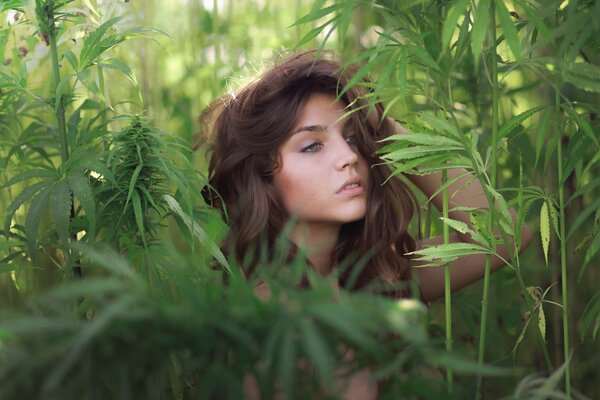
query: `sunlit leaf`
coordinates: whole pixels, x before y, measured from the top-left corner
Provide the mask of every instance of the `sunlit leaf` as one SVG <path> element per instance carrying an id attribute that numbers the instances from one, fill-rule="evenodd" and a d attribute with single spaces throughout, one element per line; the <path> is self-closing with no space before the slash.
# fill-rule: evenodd
<path id="1" fill-rule="evenodd" d="M 548 265 L 548 252 L 550 240 L 550 226 L 548 205 L 547 201 L 544 201 L 540 210 L 540 229 L 541 239 L 546 265 Z"/>

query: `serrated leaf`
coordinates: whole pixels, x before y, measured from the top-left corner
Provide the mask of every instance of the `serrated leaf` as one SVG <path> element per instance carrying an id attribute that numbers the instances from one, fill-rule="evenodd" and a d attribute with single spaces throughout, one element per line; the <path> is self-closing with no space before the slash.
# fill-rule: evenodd
<path id="1" fill-rule="evenodd" d="M 427 113 L 418 114 L 423 120 L 429 124 L 436 133 L 442 134 L 446 133 L 455 138 L 460 139 L 461 135 L 458 131 L 456 127 L 445 120 L 439 118 L 431 114 Z"/>
<path id="2" fill-rule="evenodd" d="M 53 186 L 51 194 L 51 202 L 50 207 L 51 213 L 56 229 L 59 238 L 65 247 L 68 245 L 69 235 L 70 214 L 72 201 L 71 194 L 68 183 L 62 179 Z"/>
<path id="3" fill-rule="evenodd" d="M 4 184 L 0 185 L 0 189 L 6 188 L 23 181 L 35 178 L 46 178 L 46 179 L 55 177 L 57 175 L 54 171 L 42 168 L 35 168 L 37 169 L 28 170 L 17 175 L 13 177 L 6 182 Z"/>
<path id="4" fill-rule="evenodd" d="M 452 35 L 452 34 L 461 15 L 465 14 L 466 9 L 469 4 L 469 0 L 459 0 L 451 7 L 446 17 L 444 24 L 442 36 L 442 43 L 444 50 L 448 48 Z"/>
<path id="5" fill-rule="evenodd" d="M 143 167 L 143 163 L 139 163 L 136 167 L 133 172 L 130 179 L 129 184 L 127 198 L 125 204 L 123 208 L 123 213 L 125 213 L 126 209 L 135 189 L 135 186 L 137 182 L 137 179 Z"/>
<path id="6" fill-rule="evenodd" d="M 319 0 L 314 3 L 310 13 L 302 17 L 292 24 L 291 27 L 313 21 L 317 20 L 339 9 L 343 5 L 337 4 L 332 5 L 322 8 L 326 1 L 324 0 Z"/>
<path id="7" fill-rule="evenodd" d="M 37 235 L 40 223 L 48 204 L 51 188 L 50 186 L 46 186 L 36 194 L 36 195 L 32 200 L 31 205 L 28 209 L 25 224 L 25 230 L 27 241 L 27 245 L 30 256 L 33 260 L 35 258 L 37 239 Z"/>
<path id="8" fill-rule="evenodd" d="M 222 252 L 201 226 L 188 215 L 184 212 L 179 203 L 176 199 L 169 195 L 164 195 L 163 198 L 171 211 L 184 222 L 188 228 L 200 241 L 209 251 L 212 255 L 225 269 L 230 275 L 235 274 Z"/>
<path id="9" fill-rule="evenodd" d="M 552 119 L 553 115 L 553 110 L 549 109 L 546 109 L 543 114 L 540 122 L 536 131 L 536 136 L 535 151 L 536 155 L 535 162 L 534 166 L 537 166 L 542 149 L 546 143 L 545 139 L 547 134 L 549 130 L 548 128 Z M 549 151 L 547 147 L 545 151 Z"/>
<path id="10" fill-rule="evenodd" d="M 546 321 L 545 316 L 542 305 L 544 303 L 540 303 L 538 307 L 538 323 L 539 329 L 542 335 L 542 337 L 545 343 L 546 337 Z"/>
<path id="11" fill-rule="evenodd" d="M 67 180 L 71 190 L 85 212 L 89 225 L 89 229 L 87 233 L 89 237 L 93 238 L 95 237 L 96 217 L 95 201 L 91 186 L 87 178 L 82 173 L 78 172 L 67 175 Z"/>
<path id="12" fill-rule="evenodd" d="M 318 330 L 314 325 L 312 321 L 307 320 L 303 320 L 300 325 L 302 333 L 302 341 L 304 349 L 308 357 L 316 368 L 324 385 L 333 381 L 333 357 L 325 341 L 322 337 Z"/>
<path id="13" fill-rule="evenodd" d="M 138 84 L 136 77 L 134 73 L 131 69 L 128 64 L 119 59 L 115 58 L 110 58 L 108 59 L 104 59 L 100 62 L 96 63 L 97 67 L 104 68 L 108 68 L 122 72 L 137 88 Z"/>
<path id="14" fill-rule="evenodd" d="M 496 1 L 495 3 L 500 23 L 503 29 L 506 41 L 514 56 L 518 61 L 521 57 L 521 47 L 519 39 L 517 30 L 513 21 L 511 15 L 505 5 L 504 1 Z"/>
<path id="15" fill-rule="evenodd" d="M 473 240 L 484 245 L 488 245 L 488 244 L 484 237 L 480 233 L 473 230 L 473 229 L 469 228 L 467 224 L 461 221 L 453 220 L 448 218 L 440 217 L 443 222 L 448 225 L 453 229 L 463 234 L 469 234 Z"/>
<path id="16" fill-rule="evenodd" d="M 478 65 L 483 46 L 484 43 L 489 22 L 489 0 L 480 0 L 476 10 L 471 32 L 471 42 L 474 60 L 477 66 Z"/>
<path id="17" fill-rule="evenodd" d="M 123 19 L 123 16 L 118 16 L 108 20 L 99 26 L 85 38 L 80 54 L 79 64 L 82 71 L 91 66 L 96 59 L 98 57 L 107 50 L 113 47 L 121 42 L 125 39 L 123 35 L 109 35 L 108 37 L 104 37 L 107 31 L 114 25 Z"/>
<path id="18" fill-rule="evenodd" d="M 421 157 L 432 155 L 438 155 L 443 152 L 445 153 L 447 157 L 453 155 L 458 150 L 465 150 L 459 146 L 421 146 L 416 146 L 405 148 L 399 150 L 393 151 L 382 156 L 381 158 L 386 160 L 395 161 L 408 160 L 416 158 Z"/>
<path id="19" fill-rule="evenodd" d="M 524 338 L 524 336 L 531 320 L 531 317 L 528 312 L 525 317 L 525 321 L 513 348 L 512 352 L 513 358 L 514 361 L 518 347 Z"/>
<path id="20" fill-rule="evenodd" d="M 9 234 L 8 233 L 10 229 L 10 224 L 15 213 L 20 207 L 38 192 L 50 184 L 47 182 L 39 182 L 27 187 L 15 198 L 11 204 L 7 207 L 6 212 L 4 224 L 4 228 L 5 234 Z"/>
<path id="21" fill-rule="evenodd" d="M 140 197 L 137 191 L 138 190 L 134 190 L 132 196 L 132 202 L 136 223 L 139 230 L 142 241 L 145 247 L 147 247 L 147 244 L 144 224 L 144 220 L 145 220 L 141 205 Z"/>
<path id="22" fill-rule="evenodd" d="M 432 261 L 442 263 L 446 263 L 453 261 L 462 256 L 478 254 L 492 254 L 491 250 L 482 246 L 474 244 L 460 242 L 462 243 L 450 243 L 431 246 L 422 249 L 407 253 L 407 255 L 416 255 L 421 256 L 417 259 L 420 261 Z"/>
<path id="23" fill-rule="evenodd" d="M 540 229 L 541 239 L 545 260 L 547 266 L 548 264 L 548 251 L 550 240 L 550 227 L 548 205 L 547 201 L 544 201 L 540 211 Z"/>
<path id="24" fill-rule="evenodd" d="M 76 71 L 78 70 L 78 62 L 76 57 L 72 51 L 70 50 L 68 50 L 64 52 L 63 55 L 67 60 L 75 72 Z"/>
<path id="25" fill-rule="evenodd" d="M 553 39 L 549 29 L 543 21 L 539 16 L 537 10 L 534 10 L 529 6 L 528 1 L 521 0 L 517 0 L 518 4 L 524 9 L 527 15 L 534 24 L 537 29 L 542 35 L 546 41 L 546 43 L 550 43 Z"/>
<path id="26" fill-rule="evenodd" d="M 596 198 L 593 203 L 589 205 L 584 209 L 580 211 L 575 219 L 571 225 L 570 229 L 567 235 L 567 240 L 569 240 L 576 231 L 580 228 L 582 224 L 586 222 L 589 218 L 596 210 L 600 209 L 600 198 Z"/>
<path id="27" fill-rule="evenodd" d="M 516 127 L 536 113 L 546 108 L 546 106 L 538 106 L 531 109 L 527 110 L 520 114 L 514 117 L 502 126 L 498 133 L 498 138 L 502 138 L 506 136 L 513 131 Z"/>
<path id="28" fill-rule="evenodd" d="M 386 141 L 405 142 L 414 143 L 412 144 L 431 145 L 462 146 L 461 142 L 444 136 L 436 135 L 432 133 L 409 133 L 407 134 L 396 134 L 388 137 L 382 140 L 382 142 Z M 386 151 L 384 147 L 381 151 Z"/>
<path id="29" fill-rule="evenodd" d="M 375 58 L 371 60 L 357 71 L 348 82 L 344 87 L 342 91 L 339 93 L 338 97 L 340 97 L 359 82 L 365 77 L 377 68 L 381 63 L 385 61 L 389 62 L 389 55 L 387 51 L 382 51 L 377 53 Z"/>

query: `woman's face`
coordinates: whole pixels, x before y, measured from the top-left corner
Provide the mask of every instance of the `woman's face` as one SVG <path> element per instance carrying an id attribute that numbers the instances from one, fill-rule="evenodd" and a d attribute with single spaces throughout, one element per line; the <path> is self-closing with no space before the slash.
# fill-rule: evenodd
<path id="1" fill-rule="evenodd" d="M 279 150 L 279 164 L 274 173 L 273 182 L 289 214 L 297 217 L 300 222 L 339 225 L 364 218 L 369 188 L 369 167 L 366 161 L 357 150 L 355 134 L 349 118 L 339 119 L 344 113 L 344 106 L 331 95 L 316 93 L 310 96 L 293 129 L 292 134 L 282 145 Z"/>

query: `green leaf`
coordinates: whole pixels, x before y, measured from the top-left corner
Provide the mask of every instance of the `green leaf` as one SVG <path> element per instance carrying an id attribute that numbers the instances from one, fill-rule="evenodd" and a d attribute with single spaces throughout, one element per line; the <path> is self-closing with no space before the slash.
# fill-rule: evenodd
<path id="1" fill-rule="evenodd" d="M 4 184 L 0 185 L 0 189 L 6 188 L 23 181 L 35 178 L 45 178 L 47 179 L 56 177 L 56 172 L 52 170 L 41 168 L 35 168 L 37 169 L 28 170 L 17 175 L 13 177 Z"/>
<path id="2" fill-rule="evenodd" d="M 509 134 L 519 125 L 534 114 L 546 108 L 546 106 L 538 106 L 531 109 L 527 110 L 520 114 L 514 117 L 502 126 L 498 133 L 498 138 L 503 138 Z"/>
<path id="3" fill-rule="evenodd" d="M 539 10 L 534 10 L 529 6 L 528 1 L 522 0 L 517 0 L 517 2 L 525 11 L 530 20 L 532 21 L 537 29 L 542 35 L 547 43 L 551 43 L 553 39 L 549 29 L 543 21 L 539 16 Z"/>
<path id="4" fill-rule="evenodd" d="M 377 68 L 381 63 L 385 61 L 389 62 L 389 55 L 387 51 L 382 51 L 377 53 L 376 57 L 368 62 L 368 63 L 359 69 L 352 77 L 348 83 L 344 86 L 343 90 L 339 93 L 338 97 L 340 97 L 359 82 L 366 76 Z"/>
<path id="5" fill-rule="evenodd" d="M 519 39 L 517 30 L 510 14 L 504 2 L 505 1 L 495 1 L 496 9 L 498 14 L 499 20 L 504 32 L 505 38 L 515 58 L 515 59 L 519 60 L 521 57 L 521 47 Z"/>
<path id="6" fill-rule="evenodd" d="M 90 238 L 95 238 L 96 220 L 96 214 L 95 201 L 92 189 L 88 179 L 81 173 L 76 172 L 68 175 L 67 180 L 74 195 L 78 200 L 86 215 L 89 224 L 87 233 Z"/>
<path id="7" fill-rule="evenodd" d="M 461 139 L 461 135 L 455 126 L 451 124 L 447 121 L 439 118 L 429 113 L 422 113 L 418 115 L 432 127 L 434 131 L 439 134 L 443 134 L 445 133 L 454 138 Z"/>
<path id="8" fill-rule="evenodd" d="M 31 258 L 35 259 L 37 239 L 37 235 L 40 223 L 44 213 L 47 207 L 51 190 L 51 186 L 46 186 L 36 194 L 31 203 L 31 205 L 27 213 L 25 224 L 25 231 L 27 239 L 27 246 Z"/>
<path id="9" fill-rule="evenodd" d="M 63 55 L 67 60 L 72 67 L 74 71 L 77 71 L 78 69 L 78 62 L 76 57 L 72 51 L 70 50 L 68 50 L 64 52 Z"/>
<path id="10" fill-rule="evenodd" d="M 10 229 L 12 219 L 15 213 L 19 208 L 33 196 L 45 187 L 50 184 L 47 182 L 39 182 L 25 188 L 13 201 L 6 210 L 4 225 L 4 230 L 7 235 Z"/>
<path id="11" fill-rule="evenodd" d="M 405 254 L 410 255 L 416 255 L 420 256 L 417 260 L 424 261 L 433 261 L 441 263 L 446 263 L 455 260 L 461 256 L 479 254 L 492 254 L 492 251 L 488 248 L 482 246 L 469 243 L 464 243 L 451 243 L 429 246 L 425 248 L 408 253 Z"/>
<path id="12" fill-rule="evenodd" d="M 529 312 L 528 311 L 525 317 L 525 322 L 517 339 L 514 346 L 512 351 L 513 359 L 515 359 L 518 347 L 524 338 L 524 336 L 531 320 L 531 315 L 530 317 Z"/>
<path id="13" fill-rule="evenodd" d="M 144 225 L 144 214 L 142 210 L 141 204 L 140 197 L 137 190 L 134 190 L 132 196 L 132 202 L 136 223 L 138 227 L 144 246 L 147 247 L 146 235 Z"/>
<path id="14" fill-rule="evenodd" d="M 543 113 L 535 135 L 536 136 L 535 151 L 536 155 L 535 162 L 534 166 L 537 166 L 542 149 L 546 143 L 545 139 L 547 134 L 549 130 L 548 128 L 553 117 L 553 110 L 548 108 Z M 548 147 L 544 151 L 549 151 Z"/>
<path id="15" fill-rule="evenodd" d="M 234 272 L 222 252 L 201 226 L 188 215 L 183 210 L 177 200 L 168 194 L 163 196 L 163 198 L 172 212 L 183 221 L 188 228 L 199 240 L 201 244 L 205 246 L 215 258 L 225 269 L 232 276 Z"/>
<path id="16" fill-rule="evenodd" d="M 471 31 L 471 42 L 474 60 L 477 66 L 478 65 L 483 46 L 486 36 L 487 29 L 489 24 L 489 0 L 480 0 L 476 10 L 472 28 Z"/>
<path id="17" fill-rule="evenodd" d="M 100 62 L 96 63 L 96 66 L 102 68 L 107 68 L 111 69 L 116 70 L 123 73 L 137 88 L 138 84 L 136 77 L 134 73 L 131 69 L 128 64 L 119 59 L 115 58 L 108 58 L 110 59 L 105 59 Z"/>
<path id="18" fill-rule="evenodd" d="M 432 155 L 438 155 L 443 152 L 448 156 L 451 156 L 455 151 L 460 150 L 464 150 L 463 146 L 413 146 L 388 153 L 381 157 L 381 158 L 386 160 L 397 161 L 413 159 L 419 157 L 427 156 Z"/>
<path id="19" fill-rule="evenodd" d="M 303 24 L 320 19 L 326 15 L 330 14 L 337 10 L 343 6 L 342 4 L 336 4 L 332 5 L 322 8 L 326 1 L 327 0 L 319 0 L 314 3 L 312 8 L 310 12 L 306 15 L 297 20 L 291 27 Z"/>
<path id="20" fill-rule="evenodd" d="M 542 337 L 545 343 L 546 337 L 546 320 L 542 304 L 544 303 L 540 303 L 538 311 L 538 323 L 539 329 L 542 335 Z"/>
<path id="21" fill-rule="evenodd" d="M 50 207 L 51 213 L 56 229 L 59 238 L 65 247 L 68 245 L 69 235 L 70 214 L 72 201 L 71 194 L 68 183 L 64 180 L 61 180 L 53 186 L 51 194 L 51 202 Z"/>
<path id="22" fill-rule="evenodd" d="M 578 323 L 579 327 L 580 337 L 582 341 L 585 339 L 590 329 L 592 330 L 592 340 L 595 340 L 600 329 L 600 293 L 596 293 L 590 300 L 586 306 Z"/>
<path id="23" fill-rule="evenodd" d="M 467 7 L 469 4 L 469 0 L 459 0 L 452 5 L 446 17 L 444 24 L 442 36 L 442 45 L 445 51 L 449 44 L 454 30 L 456 26 L 461 15 L 465 14 Z"/>
<path id="24" fill-rule="evenodd" d="M 580 228 L 588 219 L 596 210 L 600 208 L 600 198 L 596 198 L 594 202 L 587 206 L 586 208 L 579 212 L 577 216 L 573 222 L 567 235 L 567 240 L 569 240 L 575 232 L 577 232 Z"/>
<path id="25" fill-rule="evenodd" d="M 296 357 L 296 342 L 293 337 L 295 329 L 293 325 L 289 324 L 283 335 L 283 336 L 279 358 L 279 363 L 278 368 L 284 392 L 288 398 L 293 398 L 293 390 L 295 378 L 294 378 L 297 360 Z"/>
<path id="26" fill-rule="evenodd" d="M 381 142 L 388 141 L 403 142 L 407 142 L 415 144 L 429 145 L 438 146 L 442 145 L 451 146 L 463 146 L 460 142 L 451 138 L 431 133 L 409 133 L 407 134 L 398 134 L 390 136 L 382 140 Z M 385 148 L 380 151 L 386 151 Z"/>
<path id="27" fill-rule="evenodd" d="M 123 208 L 123 213 L 125 213 L 127 207 L 135 190 L 135 186 L 137 181 L 137 179 L 143 167 L 143 163 L 141 161 L 136 167 L 133 172 L 130 179 L 127 197 L 125 204 Z"/>
<path id="28" fill-rule="evenodd" d="M 123 15 L 109 19 L 93 31 L 85 38 L 80 55 L 79 65 L 82 71 L 90 67 L 97 58 L 106 51 L 111 48 L 122 42 L 125 38 L 123 35 L 109 35 L 108 37 L 104 37 L 106 32 L 114 25 L 123 19 Z"/>
<path id="29" fill-rule="evenodd" d="M 461 233 L 462 234 L 466 234 L 470 235 L 472 239 L 484 245 L 488 245 L 488 244 L 484 237 L 480 233 L 473 230 L 465 223 L 461 221 L 451 219 L 442 217 L 440 218 L 443 222 L 453 229 Z"/>
<path id="30" fill-rule="evenodd" d="M 540 211 L 540 231 L 542 244 L 546 265 L 548 265 L 548 251 L 550 240 L 550 227 L 548 206 L 548 202 L 544 201 Z"/>
<path id="31" fill-rule="evenodd" d="M 308 357 L 312 362 L 316 368 L 324 385 L 331 383 L 334 379 L 333 372 L 335 369 L 333 366 L 333 358 L 327 344 L 312 321 L 308 320 L 302 320 L 300 326 L 302 333 L 302 340 L 305 351 Z"/>

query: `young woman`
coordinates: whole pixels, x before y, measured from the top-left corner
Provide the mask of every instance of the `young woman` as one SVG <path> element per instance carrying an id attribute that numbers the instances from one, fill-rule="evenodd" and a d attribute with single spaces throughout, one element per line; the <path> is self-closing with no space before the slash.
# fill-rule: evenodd
<path id="1" fill-rule="evenodd" d="M 292 258 L 300 251 L 305 254 L 312 268 L 322 275 L 337 274 L 339 287 L 351 290 L 377 288 L 386 295 L 401 297 L 410 295 L 408 282 L 416 262 L 405 254 L 426 245 L 442 243 L 440 236 L 416 241 L 407 231 L 416 209 L 415 198 L 407 185 L 397 178 L 388 179 L 391 171 L 376 155 L 380 140 L 403 130 L 393 120 L 382 117 L 383 106 L 367 107 L 364 98 L 367 93 L 365 86 L 353 86 L 338 96 L 356 71 L 355 67 L 343 69 L 331 54 L 311 51 L 293 56 L 276 65 L 236 93 L 226 95 L 214 102 L 205 112 L 203 120 L 207 139 L 210 145 L 209 186 L 205 192 L 206 201 L 224 212 L 230 229 L 223 248 L 233 255 L 249 276 L 261 262 L 269 262 L 275 255 L 275 242 L 284 233 L 290 242 Z M 450 208 L 460 206 L 487 208 L 488 204 L 479 181 L 465 177 L 449 186 Z M 468 255 L 451 264 L 452 289 L 457 290 L 481 278 L 484 272 L 485 255 Z M 435 300 L 444 294 L 444 268 L 422 267 L 416 270 L 421 300 Z M 378 391 L 367 370 L 361 370 L 340 385 L 343 399 L 375 399 Z M 434 195 L 441 184 L 441 173 L 424 176 L 407 176 L 441 210 L 441 195 Z M 260 399 L 256 383 L 248 376 L 244 389 L 250 399 Z M 449 217 L 470 224 L 468 214 L 452 210 Z M 353 263 L 364 256 L 368 261 L 362 269 L 353 271 Z M 508 259 L 508 244 L 496 246 L 501 258 Z M 530 240 L 530 232 L 525 225 L 522 234 L 522 250 Z M 450 241 L 471 241 L 468 235 L 453 233 Z M 256 287 L 259 296 L 268 297 L 269 291 L 264 283 Z M 504 265 L 500 257 L 493 257 L 491 267 L 494 271 Z M 448 174 L 450 178 L 464 174 L 463 170 L 451 170 Z M 345 264 L 351 267 L 340 270 Z"/>
<path id="2" fill-rule="evenodd" d="M 358 279 L 349 280 L 353 272 L 351 267 L 339 272 L 339 286 L 353 291 L 375 285 L 386 294 L 400 297 L 409 294 L 406 283 L 416 262 L 405 254 L 426 245 L 444 242 L 440 236 L 416 241 L 409 233 L 408 227 L 416 209 L 415 198 L 407 185 L 397 178 L 387 180 L 391 172 L 376 155 L 380 140 L 402 130 L 390 118 L 382 118 L 383 106 L 365 107 L 366 88 L 354 85 L 337 99 L 356 71 L 355 67 L 345 68 L 330 54 L 311 51 L 295 55 L 278 64 L 236 93 L 226 95 L 214 102 L 206 111 L 203 120 L 210 146 L 209 181 L 211 189 L 205 191 L 206 200 L 226 214 L 230 229 L 224 245 L 226 251 L 233 253 L 247 274 L 251 274 L 260 262 L 266 245 L 268 258 L 273 256 L 274 244 L 288 222 L 293 224 L 287 232 L 295 255 L 300 248 L 312 267 L 322 275 L 328 275 L 341 265 L 349 265 L 363 257 L 369 257 L 366 265 L 354 274 Z M 466 177 L 449 186 L 450 208 L 461 206 L 487 208 L 488 204 L 478 181 Z M 456 290 L 482 278 L 485 264 L 485 255 L 468 255 L 451 264 L 452 289 Z M 444 290 L 444 268 L 427 267 L 416 269 L 422 300 L 429 301 L 442 297 Z M 441 210 L 441 195 L 434 195 L 441 184 L 441 173 L 424 176 L 407 176 Z M 451 211 L 450 218 L 470 224 L 468 215 L 461 211 Z M 497 246 L 498 255 L 507 260 L 509 244 Z M 522 234 L 522 250 L 529 242 L 530 232 L 525 225 Z M 471 241 L 468 235 L 453 233 L 450 241 Z M 493 257 L 491 267 L 494 271 L 504 265 L 500 257 Z M 451 170 L 448 175 L 451 179 L 465 171 Z"/>

